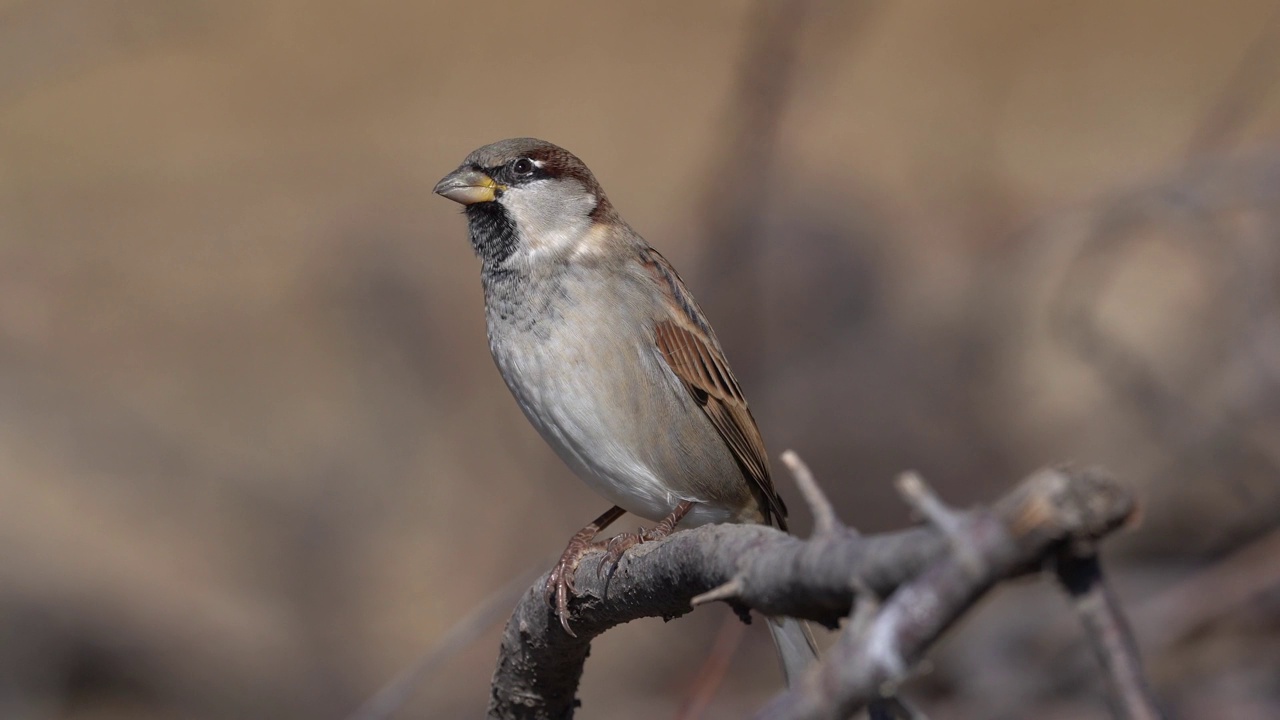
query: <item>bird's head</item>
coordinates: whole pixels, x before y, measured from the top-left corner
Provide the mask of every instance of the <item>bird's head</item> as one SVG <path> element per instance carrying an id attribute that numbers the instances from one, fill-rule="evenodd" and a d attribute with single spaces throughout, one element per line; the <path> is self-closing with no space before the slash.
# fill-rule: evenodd
<path id="1" fill-rule="evenodd" d="M 601 187 L 585 164 L 573 154 L 551 143 L 533 138 L 515 138 L 487 145 L 472 152 L 455 171 L 443 177 L 433 191 L 466 207 L 473 248 L 487 265 L 502 265 L 514 256 L 533 262 L 544 256 L 558 257 L 581 249 L 596 230 L 617 222 L 617 218 Z"/>

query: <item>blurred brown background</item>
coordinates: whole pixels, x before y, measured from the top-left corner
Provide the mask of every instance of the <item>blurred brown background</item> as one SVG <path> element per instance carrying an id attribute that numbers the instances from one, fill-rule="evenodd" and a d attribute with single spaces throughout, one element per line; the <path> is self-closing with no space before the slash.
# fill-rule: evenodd
<path id="1" fill-rule="evenodd" d="M 172 0 L 0 0 L 0 718 L 343 718 L 512 576 L 549 563 L 573 532 L 605 507 L 554 458 L 522 417 L 491 364 L 485 341 L 477 268 L 456 206 L 431 195 L 432 184 L 474 147 L 506 136 L 537 135 L 569 147 L 592 167 L 625 217 L 680 268 L 717 327 L 774 454 L 793 447 L 812 464 L 847 521 L 868 532 L 910 521 L 891 489 L 895 474 L 915 468 L 957 504 L 992 499 L 1035 466 L 1067 460 L 1106 465 L 1141 490 L 1145 523 L 1108 551 L 1161 699 L 1181 718 L 1265 718 L 1280 715 L 1280 332 L 1279 34 L 1275 2 L 1027 2 L 857 3 L 650 2 L 629 4 Z M 1098 675 L 1063 601 L 1045 583 L 1003 589 L 948 639 L 910 694 L 924 710 L 943 718 L 1102 717 Z M 669 625 L 652 620 L 612 631 L 596 644 L 584 678 L 582 718 L 672 717 L 728 611 L 709 607 Z M 495 627 L 418 688 L 397 717 L 478 717 L 497 648 Z M 706 717 L 737 718 L 780 686 L 768 639 L 753 627 Z M 779 478 L 802 533 L 810 522 L 788 478 Z"/>

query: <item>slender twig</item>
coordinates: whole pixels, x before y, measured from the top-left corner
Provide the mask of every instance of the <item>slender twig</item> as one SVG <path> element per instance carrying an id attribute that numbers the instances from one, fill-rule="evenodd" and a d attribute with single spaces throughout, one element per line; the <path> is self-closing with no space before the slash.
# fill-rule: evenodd
<path id="1" fill-rule="evenodd" d="M 1091 552 L 1079 555 L 1067 551 L 1058 560 L 1055 572 L 1071 598 L 1084 627 L 1087 638 L 1105 672 L 1114 717 L 1125 720 L 1158 720 L 1161 716 L 1145 680 L 1139 652 L 1118 601 L 1105 580 L 1096 554 Z"/>

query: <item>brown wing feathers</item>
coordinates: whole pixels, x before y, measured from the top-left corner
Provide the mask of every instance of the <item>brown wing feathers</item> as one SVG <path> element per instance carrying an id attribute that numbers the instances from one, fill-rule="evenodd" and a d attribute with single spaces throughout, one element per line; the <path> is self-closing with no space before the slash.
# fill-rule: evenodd
<path id="1" fill-rule="evenodd" d="M 702 408 L 731 451 L 744 475 L 754 485 L 760 499 L 765 521 L 786 530 L 786 508 L 773 487 L 768 468 L 766 451 L 755 422 L 737 383 L 720 353 L 693 331 L 670 320 L 661 322 L 656 326 L 655 341 L 667 364 L 681 380 Z"/>

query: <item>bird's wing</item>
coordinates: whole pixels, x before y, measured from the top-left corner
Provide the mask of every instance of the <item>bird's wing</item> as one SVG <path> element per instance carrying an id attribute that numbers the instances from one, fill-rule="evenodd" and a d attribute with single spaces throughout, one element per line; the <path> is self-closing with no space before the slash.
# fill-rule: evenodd
<path id="1" fill-rule="evenodd" d="M 648 248 L 646 265 L 666 294 L 670 310 L 668 317 L 658 321 L 655 328 L 655 342 L 664 360 L 706 414 L 724 441 L 760 500 L 765 521 L 786 530 L 786 507 L 772 484 L 766 449 L 754 418 L 712 331 L 676 272 L 667 260 L 654 250 Z"/>

